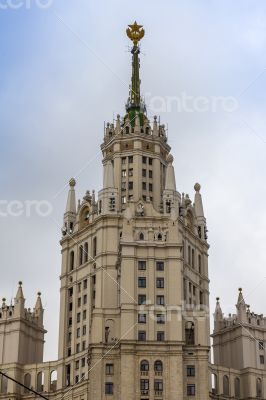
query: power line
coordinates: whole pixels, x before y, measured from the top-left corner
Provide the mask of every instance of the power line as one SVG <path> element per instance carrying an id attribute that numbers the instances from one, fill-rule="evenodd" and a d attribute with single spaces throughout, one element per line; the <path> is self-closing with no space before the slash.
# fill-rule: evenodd
<path id="1" fill-rule="evenodd" d="M 30 388 L 19 382 L 13 378 L 10 377 L 4 373 L 0 370 L 0 375 L 1 375 L 10 380 L 14 382 L 25 389 L 26 389 L 36 395 L 46 400 L 50 400 L 46 397 L 45 397 L 39 393 Z"/>

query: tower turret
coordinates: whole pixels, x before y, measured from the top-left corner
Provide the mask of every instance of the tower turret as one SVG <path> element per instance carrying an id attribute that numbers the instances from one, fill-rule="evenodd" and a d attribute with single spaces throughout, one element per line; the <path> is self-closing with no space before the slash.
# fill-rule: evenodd
<path id="1" fill-rule="evenodd" d="M 103 171 L 103 188 L 99 193 L 99 206 L 98 208 L 99 214 L 106 214 L 113 213 L 117 211 L 117 204 L 118 192 L 116 188 L 115 189 L 114 174 L 114 169 L 111 160 L 106 160 L 108 161 L 104 164 Z"/>
<path id="2" fill-rule="evenodd" d="M 223 315 L 222 310 L 220 304 L 220 300 L 218 296 L 216 299 L 216 306 L 214 316 L 214 331 L 219 331 L 221 329 L 223 321 Z"/>
<path id="3" fill-rule="evenodd" d="M 194 208 L 197 221 L 198 229 L 198 233 L 201 239 L 206 240 L 207 238 L 207 234 L 206 219 L 204 215 L 203 205 L 202 198 L 201 193 L 200 195 L 201 185 L 197 182 L 194 186 L 195 193 L 194 202 Z"/>
<path id="4" fill-rule="evenodd" d="M 66 209 L 64 216 L 64 226 L 62 230 L 63 235 L 70 234 L 74 233 L 73 232 L 77 214 L 76 203 L 75 188 L 76 182 L 74 178 L 71 178 L 69 182 L 69 186 L 70 186 L 68 194 Z"/>
<path id="5" fill-rule="evenodd" d="M 247 309 L 245 301 L 243 296 L 242 289 L 243 288 L 239 288 L 239 291 L 238 298 L 236 306 L 237 312 L 237 318 L 239 322 L 243 323 L 247 322 Z"/>
<path id="6" fill-rule="evenodd" d="M 167 158 L 168 166 L 167 164 L 166 173 L 165 184 L 165 188 L 163 192 L 163 201 L 164 213 L 170 213 L 173 208 L 175 208 L 177 212 L 178 210 L 178 196 L 176 190 L 176 185 L 175 174 L 173 164 L 173 157 L 170 153 Z"/>
<path id="7" fill-rule="evenodd" d="M 37 294 L 37 298 L 36 303 L 34 309 L 34 315 L 36 319 L 37 317 L 38 325 L 42 327 L 43 327 L 43 316 L 44 310 L 42 304 L 41 296 L 41 292 L 38 292 Z"/>
<path id="8" fill-rule="evenodd" d="M 18 284 L 17 295 L 16 293 L 14 308 L 14 316 L 18 317 L 22 317 L 24 315 L 25 305 L 25 300 L 22 287 L 22 281 L 19 281 Z"/>

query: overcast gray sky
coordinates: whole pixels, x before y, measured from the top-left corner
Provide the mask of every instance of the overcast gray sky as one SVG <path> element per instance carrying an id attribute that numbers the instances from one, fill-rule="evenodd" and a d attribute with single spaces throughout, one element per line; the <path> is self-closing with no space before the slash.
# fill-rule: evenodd
<path id="1" fill-rule="evenodd" d="M 24 208 L 28 201 L 43 201 L 51 203 L 53 211 L 50 217 L 42 218 L 32 211 L 29 216 L 0 216 L 0 263 L 1 269 L 0 296 L 10 298 L 15 295 L 17 282 L 22 279 L 28 308 L 34 305 L 37 291 L 42 290 L 45 309 L 45 325 L 48 330 L 45 354 L 46 359 L 56 359 L 59 306 L 60 230 L 67 194 L 66 184 L 71 176 L 77 176 L 77 195 L 82 198 L 86 190 L 99 189 L 101 185 L 101 156 L 99 149 L 103 136 L 103 124 L 118 113 L 123 114 L 130 78 L 131 61 L 125 29 L 135 19 L 146 27 L 146 36 L 142 43 L 141 66 L 142 92 L 146 98 L 149 115 L 161 114 L 161 122 L 168 124 L 169 143 L 172 147 L 178 191 L 194 195 L 193 186 L 198 180 L 201 184 L 205 211 L 208 223 L 210 250 L 209 267 L 212 308 L 219 294 L 225 313 L 234 311 L 238 286 L 242 287 L 252 310 L 261 313 L 266 309 L 266 301 L 263 295 L 266 289 L 265 269 L 266 217 L 265 205 L 266 193 L 265 151 L 266 147 L 265 87 L 266 79 L 266 3 L 261 1 L 177 0 L 135 0 L 133 6 L 130 0 L 53 0 L 48 0 L 44 8 L 45 0 L 25 1 L 20 8 L 4 7 L 6 1 L 0 0 L 1 62 L 0 118 L 1 154 L 1 215 L 6 211 L 6 201 L 20 200 Z"/>

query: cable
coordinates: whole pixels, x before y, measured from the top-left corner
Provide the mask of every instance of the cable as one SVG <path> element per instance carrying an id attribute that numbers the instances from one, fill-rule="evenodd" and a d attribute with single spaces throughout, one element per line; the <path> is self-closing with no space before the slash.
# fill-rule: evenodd
<path id="1" fill-rule="evenodd" d="M 4 373 L 0 370 L 0 375 L 1 375 L 14 382 L 25 389 L 26 389 L 33 393 L 41 398 L 45 399 L 46 400 L 50 400 L 46 397 L 45 397 L 32 389 L 19 382 L 13 378 L 10 377 Z"/>

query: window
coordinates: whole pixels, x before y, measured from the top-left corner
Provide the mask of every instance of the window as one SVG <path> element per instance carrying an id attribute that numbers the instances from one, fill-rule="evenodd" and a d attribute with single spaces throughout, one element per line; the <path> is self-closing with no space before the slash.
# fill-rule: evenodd
<path id="1" fill-rule="evenodd" d="M 143 305 L 146 304 L 146 295 L 142 294 L 138 295 L 138 303 L 139 305 Z"/>
<path id="2" fill-rule="evenodd" d="M 87 304 L 87 295 L 84 295 L 83 298 L 83 303 L 84 305 Z"/>
<path id="3" fill-rule="evenodd" d="M 143 156 L 142 159 L 143 164 L 146 164 L 147 161 L 147 157 Z"/>
<path id="4" fill-rule="evenodd" d="M 72 287 L 68 289 L 68 293 L 69 297 L 72 297 L 73 295 L 73 287 Z"/>
<path id="5" fill-rule="evenodd" d="M 146 331 L 139 331 L 138 334 L 138 340 L 141 341 L 146 341 Z"/>
<path id="6" fill-rule="evenodd" d="M 149 165 L 152 165 L 153 159 L 151 158 L 149 158 Z"/>
<path id="7" fill-rule="evenodd" d="M 141 232 L 139 235 L 139 240 L 142 241 L 144 240 L 144 234 Z"/>
<path id="8" fill-rule="evenodd" d="M 195 388 L 195 384 L 188 384 L 187 387 L 187 396 L 195 396 L 196 392 Z"/>
<path id="9" fill-rule="evenodd" d="M 77 323 L 79 323 L 81 319 L 81 315 L 79 312 L 77 315 Z"/>
<path id="10" fill-rule="evenodd" d="M 146 323 L 146 314 L 138 314 L 138 322 L 141 323 Z"/>
<path id="11" fill-rule="evenodd" d="M 122 204 L 126 204 L 126 196 L 122 196 L 121 199 Z"/>
<path id="12" fill-rule="evenodd" d="M 264 355 L 263 355 L 258 356 L 260 357 L 260 364 L 264 364 Z"/>
<path id="13" fill-rule="evenodd" d="M 164 288 L 164 278 L 156 278 L 156 287 L 159 288 Z"/>
<path id="14" fill-rule="evenodd" d="M 163 314 L 157 314 L 156 316 L 156 320 L 158 324 L 164 324 L 165 322 L 165 315 Z"/>
<path id="15" fill-rule="evenodd" d="M 156 264 L 156 270 L 159 271 L 164 271 L 164 262 L 160 261 L 157 261 Z"/>
<path id="16" fill-rule="evenodd" d="M 130 170 L 129 168 L 128 175 L 129 176 L 133 176 L 133 168 L 131 168 Z"/>
<path id="17" fill-rule="evenodd" d="M 72 311 L 73 309 L 73 303 L 71 303 L 73 302 L 69 303 L 69 311 Z"/>
<path id="18" fill-rule="evenodd" d="M 89 243 L 85 242 L 84 247 L 84 261 L 85 263 L 88 262 L 88 244 Z"/>
<path id="19" fill-rule="evenodd" d="M 187 376 L 190 377 L 195 377 L 195 368 L 194 364 L 192 367 L 192 365 L 188 365 L 187 368 Z"/>
<path id="20" fill-rule="evenodd" d="M 86 348 L 86 341 L 83 341 L 82 344 L 82 350 L 83 352 Z"/>
<path id="21" fill-rule="evenodd" d="M 75 364 L 75 369 L 78 370 L 79 368 L 79 360 L 77 360 Z"/>
<path id="22" fill-rule="evenodd" d="M 129 182 L 128 183 L 128 189 L 131 190 L 133 189 L 133 182 L 131 181 Z"/>
<path id="23" fill-rule="evenodd" d="M 83 282 L 83 288 L 84 290 L 87 289 L 87 280 L 86 278 Z"/>
<path id="24" fill-rule="evenodd" d="M 79 338 L 80 336 L 80 328 L 78 328 L 77 331 L 76 337 Z"/>
<path id="25" fill-rule="evenodd" d="M 123 165 L 126 164 L 126 157 L 122 157 L 122 163 Z"/>
<path id="26" fill-rule="evenodd" d="M 153 176 L 152 170 L 149 170 L 149 178 L 152 178 Z"/>
<path id="27" fill-rule="evenodd" d="M 144 277 L 139 277 L 138 280 L 138 287 L 141 288 L 146 288 L 146 278 Z"/>
<path id="28" fill-rule="evenodd" d="M 138 261 L 138 270 L 146 270 L 146 261 Z"/>
<path id="29" fill-rule="evenodd" d="M 164 305 L 165 304 L 164 300 L 164 296 L 163 295 L 159 295 L 157 296 L 156 297 L 156 304 L 159 305 Z"/>
<path id="30" fill-rule="evenodd" d="M 241 379 L 237 378 L 235 380 L 235 398 L 240 398 L 240 380 Z"/>
<path id="31" fill-rule="evenodd" d="M 192 268 L 196 267 L 195 266 L 195 252 L 193 248 L 192 250 Z"/>
<path id="32" fill-rule="evenodd" d="M 263 341 L 259 341 L 259 350 L 264 350 L 264 342 Z"/>
<path id="33" fill-rule="evenodd" d="M 146 169 L 142 169 L 142 177 L 146 177 Z"/>
<path id="34" fill-rule="evenodd" d="M 84 358 L 82 358 L 81 362 L 81 366 L 84 367 L 85 367 L 86 363 L 86 359 Z"/>
<path id="35" fill-rule="evenodd" d="M 78 300 L 78 307 L 82 306 L 81 305 L 81 297 L 79 297 Z"/>
<path id="36" fill-rule="evenodd" d="M 154 371 L 157 372 L 163 372 L 163 365 L 162 361 L 158 360 L 156 360 L 154 364 Z"/>
<path id="37" fill-rule="evenodd" d="M 154 388 L 155 392 L 162 392 L 163 390 L 163 381 L 161 380 L 155 380 L 154 383 Z"/>
<path id="38" fill-rule="evenodd" d="M 85 335 L 86 335 L 86 325 L 84 325 L 82 329 L 82 334 Z"/>
<path id="39" fill-rule="evenodd" d="M 142 360 L 140 364 L 140 371 L 143 372 L 148 372 L 149 370 L 149 362 L 146 360 Z"/>
<path id="40" fill-rule="evenodd" d="M 164 341 L 165 339 L 165 333 L 162 331 L 158 331 L 157 334 L 157 341 Z"/>
<path id="41" fill-rule="evenodd" d="M 126 182 L 122 182 L 121 187 L 122 191 L 126 191 Z"/>
<path id="42" fill-rule="evenodd" d="M 122 170 L 122 177 L 126 177 L 127 176 L 126 171 L 127 170 Z"/>
<path id="43" fill-rule="evenodd" d="M 106 382 L 105 385 L 105 394 L 107 394 L 112 395 L 113 393 L 113 383 L 111 382 Z"/>
<path id="44" fill-rule="evenodd" d="M 145 190 L 146 190 L 146 182 L 142 182 L 142 189 Z"/>
<path id="45" fill-rule="evenodd" d="M 153 191 L 153 186 L 150 182 L 149 186 L 149 190 L 150 192 Z"/>
<path id="46" fill-rule="evenodd" d="M 71 348 L 70 346 L 67 350 L 67 356 L 70 357 L 71 355 Z"/>
<path id="47" fill-rule="evenodd" d="M 201 255 L 198 255 L 198 268 L 200 275 L 202 271 L 202 270 Z"/>
<path id="48" fill-rule="evenodd" d="M 79 382 L 79 375 L 76 375 L 75 378 L 75 384 L 78 384 Z"/>
<path id="49" fill-rule="evenodd" d="M 70 270 L 71 272 L 74 268 L 74 251 L 71 251 L 70 254 Z"/>
<path id="50" fill-rule="evenodd" d="M 194 323 L 190 321 L 187 321 L 185 327 L 185 336 L 186 344 L 189 345 L 193 345 L 195 344 L 195 340 Z"/>
<path id="51" fill-rule="evenodd" d="M 229 396 L 229 379 L 227 375 L 224 375 L 223 378 L 223 394 L 227 396 Z"/>
<path id="52" fill-rule="evenodd" d="M 68 332 L 68 342 L 71 342 L 72 338 L 72 332 Z"/>
<path id="53" fill-rule="evenodd" d="M 79 342 L 76 346 L 76 353 L 79 353 L 80 351 L 80 344 Z"/>
<path id="54" fill-rule="evenodd" d="M 256 382 L 256 396 L 257 398 L 261 398 L 262 396 L 262 382 L 260 378 L 258 378 Z"/>
<path id="55" fill-rule="evenodd" d="M 129 156 L 128 158 L 128 162 L 131 163 L 133 163 L 133 156 Z"/>
<path id="56" fill-rule="evenodd" d="M 105 369 L 106 376 L 107 375 L 113 375 L 114 373 L 114 364 L 106 364 Z"/>
<path id="57" fill-rule="evenodd" d="M 82 265 L 83 261 L 83 248 L 82 244 L 79 248 L 79 265 Z"/>
<path id="58" fill-rule="evenodd" d="M 83 313 L 83 320 L 86 320 L 86 310 L 84 310 Z"/>
<path id="59" fill-rule="evenodd" d="M 147 379 L 141 379 L 140 382 L 140 386 L 141 394 L 147 394 L 147 393 L 149 390 L 149 380 Z"/>
<path id="60" fill-rule="evenodd" d="M 191 263 L 191 248 L 192 247 L 188 246 L 188 260 L 189 266 Z"/>

